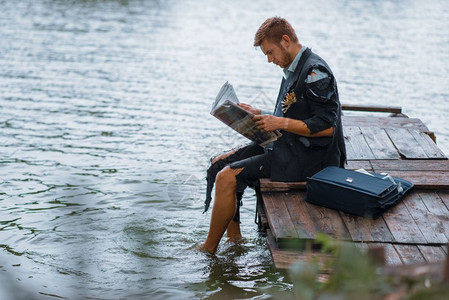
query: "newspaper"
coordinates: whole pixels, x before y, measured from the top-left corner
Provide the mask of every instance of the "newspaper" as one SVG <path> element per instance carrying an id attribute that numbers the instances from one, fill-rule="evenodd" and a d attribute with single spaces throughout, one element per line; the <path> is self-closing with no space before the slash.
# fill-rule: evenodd
<path id="1" fill-rule="evenodd" d="M 255 122 L 252 120 L 253 114 L 245 110 L 237 105 L 239 102 L 238 98 L 231 84 L 230 85 L 227 81 L 222 87 L 218 93 L 210 113 L 215 117 L 239 133 L 263 147 L 276 140 L 282 135 L 279 131 L 267 132 L 260 131 L 256 126 Z"/>

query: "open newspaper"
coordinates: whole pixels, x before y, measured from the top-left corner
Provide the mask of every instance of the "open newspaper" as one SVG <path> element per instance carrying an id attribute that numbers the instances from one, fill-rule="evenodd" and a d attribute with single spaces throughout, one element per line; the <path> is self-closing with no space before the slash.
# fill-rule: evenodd
<path id="1" fill-rule="evenodd" d="M 253 114 L 245 110 L 237 105 L 239 102 L 238 98 L 231 84 L 230 85 L 227 81 L 220 90 L 213 105 L 210 113 L 218 119 L 239 133 L 263 147 L 272 142 L 278 139 L 281 135 L 280 131 L 266 132 L 260 131 L 256 126 L 255 122 L 252 120 Z"/>

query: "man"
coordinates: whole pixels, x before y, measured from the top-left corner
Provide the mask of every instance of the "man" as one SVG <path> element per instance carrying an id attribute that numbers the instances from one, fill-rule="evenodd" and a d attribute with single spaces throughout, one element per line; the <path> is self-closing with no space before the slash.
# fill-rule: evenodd
<path id="1" fill-rule="evenodd" d="M 247 186 L 255 184 L 259 178 L 269 178 L 274 181 L 302 181 L 328 166 L 344 166 L 346 155 L 341 122 L 341 109 L 336 82 L 331 70 L 325 61 L 311 51 L 300 44 L 292 26 L 284 18 L 274 17 L 266 20 L 260 27 L 255 35 L 254 46 L 259 47 L 270 62 L 283 68 L 284 73 L 276 105 L 272 115 L 246 104 L 240 104 L 241 107 L 255 114 L 254 120 L 258 128 L 263 131 L 281 130 L 282 137 L 264 149 L 253 143 L 248 146 L 226 153 L 212 160 L 212 164 L 208 171 L 208 193 L 210 193 L 215 178 L 215 199 L 211 219 L 209 233 L 205 242 L 198 249 L 214 254 L 225 231 L 230 241 L 237 241 L 241 238 L 238 209 L 243 191 Z M 206 203 L 206 211 L 210 200 L 209 194 Z"/>

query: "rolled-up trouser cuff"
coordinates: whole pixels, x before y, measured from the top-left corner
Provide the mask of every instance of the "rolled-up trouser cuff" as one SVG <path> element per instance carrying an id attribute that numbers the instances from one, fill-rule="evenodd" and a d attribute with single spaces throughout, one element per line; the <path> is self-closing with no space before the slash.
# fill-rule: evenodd
<path id="1" fill-rule="evenodd" d="M 237 206 L 236 213 L 233 220 L 239 222 L 240 220 L 239 218 L 240 214 L 239 210 L 242 203 L 241 199 L 244 191 L 248 186 L 255 186 L 260 178 L 266 178 L 270 177 L 271 155 L 271 150 L 269 152 L 251 157 L 228 164 L 231 169 L 235 169 L 244 168 L 240 173 L 236 175 L 237 184 L 236 191 L 236 196 Z"/>

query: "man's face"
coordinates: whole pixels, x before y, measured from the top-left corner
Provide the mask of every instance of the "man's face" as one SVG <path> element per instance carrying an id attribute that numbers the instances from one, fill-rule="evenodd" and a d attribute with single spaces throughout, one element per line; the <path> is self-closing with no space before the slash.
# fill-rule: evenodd
<path id="1" fill-rule="evenodd" d="M 261 44 L 260 47 L 262 51 L 267 57 L 269 63 L 271 62 L 277 65 L 282 68 L 285 68 L 289 66 L 293 60 L 291 56 L 287 51 L 282 44 L 282 40 L 280 44 L 275 44 L 277 43 L 270 42 L 265 39 Z"/>

